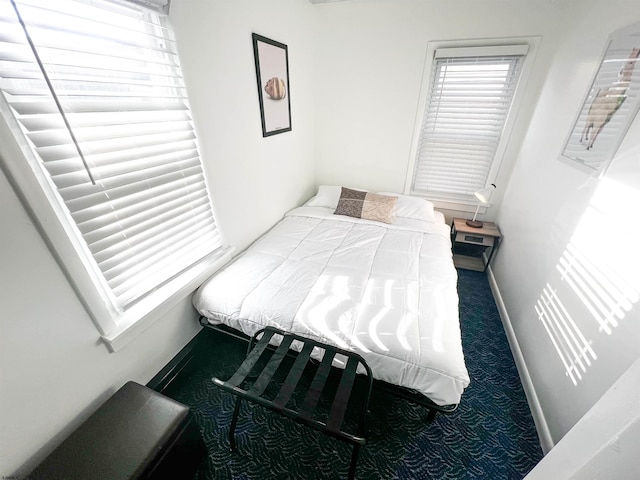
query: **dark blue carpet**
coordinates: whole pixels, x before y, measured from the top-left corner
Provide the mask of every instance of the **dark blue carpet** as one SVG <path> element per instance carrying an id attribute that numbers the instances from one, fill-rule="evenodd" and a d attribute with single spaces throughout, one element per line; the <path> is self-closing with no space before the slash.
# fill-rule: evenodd
<path id="1" fill-rule="evenodd" d="M 518 375 L 485 274 L 459 269 L 460 313 L 464 352 L 472 384 L 464 392 L 459 408 L 453 414 L 439 414 L 431 424 L 426 421 L 427 413 L 424 408 L 382 392 L 373 392 L 371 408 L 369 443 L 360 450 L 356 479 L 522 479 L 543 458 L 537 435 Z M 195 478 L 200 480 L 221 479 L 307 479 L 311 480 L 346 478 L 352 447 L 257 406 L 243 404 L 236 432 L 238 451 L 230 454 L 227 436 L 233 410 L 234 397 L 215 387 L 210 380 L 213 375 L 227 380 L 243 360 L 247 343 L 207 330 L 197 350 L 196 366 L 163 392 L 192 408 L 208 449 L 208 456 Z"/>

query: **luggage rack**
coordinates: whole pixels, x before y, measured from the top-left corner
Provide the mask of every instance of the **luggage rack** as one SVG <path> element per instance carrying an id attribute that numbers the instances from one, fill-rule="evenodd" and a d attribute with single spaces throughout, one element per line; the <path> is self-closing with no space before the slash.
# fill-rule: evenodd
<path id="1" fill-rule="evenodd" d="M 214 377 L 213 382 L 224 390 L 237 396 L 229 433 L 230 446 L 233 451 L 236 447 L 234 433 L 242 400 L 255 403 L 328 435 L 351 444 L 353 448 L 348 479 L 354 478 L 359 447 L 366 444 L 366 419 L 373 383 L 372 373 L 365 360 L 358 354 L 332 346 L 272 327 L 267 327 L 256 332 L 250 340 L 246 358 L 231 378 L 227 382 Z M 365 396 L 352 395 L 357 373 L 362 373 Z M 282 363 L 294 341 L 301 350 L 292 362 Z M 323 393 L 331 402 L 327 413 L 316 408 Z M 340 375 L 335 389 L 325 387 L 332 371 Z M 307 386 L 301 380 L 307 367 L 315 370 L 313 378 Z M 354 419 L 357 426 L 354 433 L 346 430 L 345 424 Z M 276 372 L 286 376 L 281 385 L 279 380 L 274 379 Z M 305 399 L 301 402 L 291 401 L 294 394 Z M 334 362 L 344 364 L 344 368 L 330 368 Z M 267 348 L 272 341 L 279 344 L 276 349 Z M 311 354 L 322 359 L 318 362 L 312 361 Z M 274 385 L 278 391 L 273 395 L 274 388 L 267 388 Z M 347 419 L 347 413 L 357 417 Z M 351 402 L 353 408 L 347 408 Z M 270 395 L 264 394 L 269 390 Z"/>
<path id="2" fill-rule="evenodd" d="M 458 404 L 439 405 L 417 391 L 396 385 L 391 384 L 374 378 L 373 383 L 374 389 L 408 401 L 417 405 L 424 407 L 428 410 L 426 421 L 431 422 L 435 420 L 437 413 L 450 414 L 457 410 Z M 209 330 L 235 338 L 247 342 L 251 340 L 247 335 L 223 324 L 211 324 L 206 316 L 199 316 L 199 323 Z"/>

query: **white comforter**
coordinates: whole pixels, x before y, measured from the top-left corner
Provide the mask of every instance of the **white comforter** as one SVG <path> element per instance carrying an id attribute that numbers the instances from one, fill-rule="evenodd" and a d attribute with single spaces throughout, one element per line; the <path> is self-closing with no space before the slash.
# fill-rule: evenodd
<path id="1" fill-rule="evenodd" d="M 223 323 L 250 336 L 264 326 L 271 325 L 360 353 L 372 368 L 375 378 L 416 390 L 440 405 L 457 404 L 469 380 L 463 356 L 458 315 L 457 276 L 451 257 L 449 226 L 443 224 L 404 219 L 391 225 L 334 215 L 331 209 L 318 207 L 300 207 L 289 212 L 286 217 L 223 270 L 203 284 L 194 296 L 195 308 L 212 323 Z"/>

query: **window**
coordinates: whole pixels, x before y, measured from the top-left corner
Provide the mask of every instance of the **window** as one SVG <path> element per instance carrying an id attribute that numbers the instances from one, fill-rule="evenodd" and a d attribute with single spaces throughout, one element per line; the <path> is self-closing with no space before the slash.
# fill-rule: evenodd
<path id="1" fill-rule="evenodd" d="M 424 112 L 420 120 L 414 156 L 413 174 L 410 189 L 413 194 L 426 196 L 431 199 L 460 204 L 475 203 L 473 193 L 494 180 L 499 162 L 499 151 L 521 74 L 524 56 L 529 48 L 525 44 L 512 46 L 455 48 L 439 48 L 434 51 L 428 91 L 426 95 Z"/>
<path id="2" fill-rule="evenodd" d="M 193 282 L 226 253 L 216 226 L 198 151 L 198 147 L 174 39 L 166 15 L 126 2 L 114 0 L 1 0 L 0 5 L 0 83 L 3 116 L 22 148 L 24 160 L 8 162 L 13 177 L 24 178 L 26 169 L 31 171 L 28 181 L 35 181 L 58 219 L 64 235 L 51 233 L 51 242 L 104 337 L 112 340 L 186 285 L 187 278 Z M 30 205 L 29 185 L 19 185 Z M 69 262 L 69 244 L 76 257 Z"/>

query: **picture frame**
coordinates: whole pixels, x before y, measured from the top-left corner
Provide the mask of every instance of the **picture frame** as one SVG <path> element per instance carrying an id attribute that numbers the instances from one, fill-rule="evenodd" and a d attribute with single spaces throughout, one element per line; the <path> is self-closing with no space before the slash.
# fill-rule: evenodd
<path id="1" fill-rule="evenodd" d="M 289 78 L 288 49 L 287 45 L 254 33 L 252 36 L 262 129 L 263 138 L 292 130 L 291 121 L 291 112 Z"/>
<path id="2" fill-rule="evenodd" d="M 562 151 L 562 158 L 587 171 L 603 171 L 614 156 L 640 106 L 640 22 L 613 33 L 608 39 L 596 73 Z"/>

